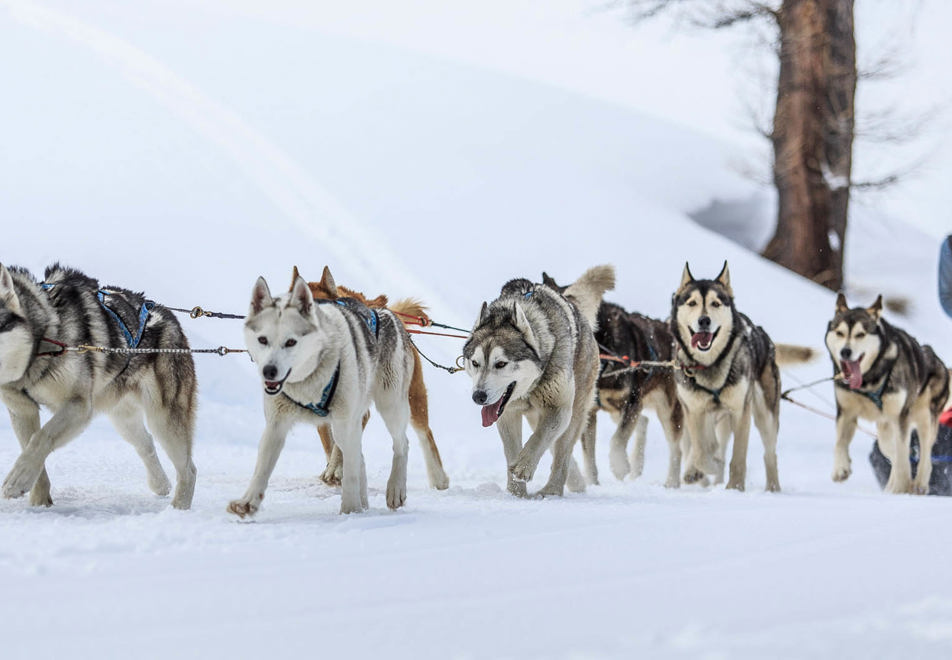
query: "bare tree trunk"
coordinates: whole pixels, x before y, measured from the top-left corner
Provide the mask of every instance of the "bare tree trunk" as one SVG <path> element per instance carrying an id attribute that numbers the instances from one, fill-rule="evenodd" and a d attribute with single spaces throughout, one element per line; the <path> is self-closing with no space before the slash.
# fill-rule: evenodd
<path id="1" fill-rule="evenodd" d="M 764 251 L 764 256 L 833 290 L 841 288 L 843 264 L 842 254 L 847 220 L 851 169 L 856 77 L 855 46 L 853 35 L 853 0 L 783 0 L 777 19 L 781 36 L 778 92 L 772 137 L 774 152 L 774 179 L 778 194 L 778 218 L 776 232 Z"/>

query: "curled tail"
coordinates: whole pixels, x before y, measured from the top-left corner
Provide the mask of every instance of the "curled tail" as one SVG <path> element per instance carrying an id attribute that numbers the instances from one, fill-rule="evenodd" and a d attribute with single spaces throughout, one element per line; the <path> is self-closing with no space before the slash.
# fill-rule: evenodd
<path id="1" fill-rule="evenodd" d="M 411 298 L 407 298 L 399 300 L 392 304 L 388 305 L 388 309 L 397 314 L 400 319 L 404 322 L 404 325 L 410 324 L 415 325 L 429 325 L 430 319 L 426 311 L 426 307 L 421 301 Z M 414 323 L 413 318 L 420 319 L 421 323 Z"/>
<path id="2" fill-rule="evenodd" d="M 819 356 L 821 352 L 809 347 L 777 343 L 775 347 L 776 363 L 781 367 L 790 365 L 801 364 L 811 362 Z"/>
<path id="3" fill-rule="evenodd" d="M 615 270 L 613 265 L 599 265 L 586 270 L 577 281 L 566 288 L 564 292 L 565 297 L 571 299 L 577 306 L 594 331 L 597 327 L 597 314 L 604 292 L 615 288 Z"/>

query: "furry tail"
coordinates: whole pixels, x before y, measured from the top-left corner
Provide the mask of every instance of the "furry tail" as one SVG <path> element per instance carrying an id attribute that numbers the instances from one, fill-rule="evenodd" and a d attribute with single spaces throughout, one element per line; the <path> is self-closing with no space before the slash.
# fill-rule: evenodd
<path id="1" fill-rule="evenodd" d="M 389 305 L 388 308 L 399 315 L 404 315 L 419 318 L 423 320 L 423 325 L 429 325 L 430 319 L 426 312 L 426 307 L 421 301 L 411 298 L 406 298 Z M 409 319 L 402 319 L 405 325 Z"/>
<path id="2" fill-rule="evenodd" d="M 786 366 L 811 362 L 819 356 L 821 352 L 809 347 L 779 343 L 775 345 L 776 359 L 778 366 Z"/>
<path id="3" fill-rule="evenodd" d="M 565 289 L 564 295 L 575 302 L 593 330 L 597 328 L 597 312 L 602 300 L 604 292 L 615 288 L 615 270 L 613 265 L 600 265 L 589 269 L 574 283 Z"/>

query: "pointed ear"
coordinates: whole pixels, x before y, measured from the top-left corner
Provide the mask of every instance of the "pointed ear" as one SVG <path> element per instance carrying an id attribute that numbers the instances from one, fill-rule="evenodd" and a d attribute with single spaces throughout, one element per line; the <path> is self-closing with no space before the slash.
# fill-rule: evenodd
<path id="1" fill-rule="evenodd" d="M 728 264 L 726 260 L 725 261 L 723 267 L 716 279 L 716 281 L 726 288 L 729 295 L 733 296 L 730 281 L 730 276 L 728 268 Z"/>
<path id="2" fill-rule="evenodd" d="M 329 267 L 325 266 L 322 273 L 321 284 L 324 289 L 333 297 L 336 298 L 340 297 L 336 284 Z"/>
<path id="3" fill-rule="evenodd" d="M 298 267 L 295 265 L 292 270 L 292 276 L 290 285 L 288 290 L 291 291 L 293 288 L 295 282 L 300 276 Z"/>
<path id="4" fill-rule="evenodd" d="M 17 314 L 21 314 L 21 306 L 14 286 L 13 279 L 8 270 L 0 263 L 0 299 L 7 307 L 10 311 Z"/>
<path id="5" fill-rule="evenodd" d="M 297 308 L 303 316 L 308 316 L 312 313 L 314 305 L 314 299 L 306 281 L 299 276 L 294 283 L 287 306 Z"/>
<path id="6" fill-rule="evenodd" d="M 683 289 L 690 284 L 696 280 L 691 273 L 689 267 L 689 265 L 686 261 L 683 273 L 681 282 L 679 286 L 679 290 Z"/>
<path id="7" fill-rule="evenodd" d="M 264 308 L 273 304 L 273 300 L 267 282 L 263 277 L 259 276 L 253 288 L 249 315 L 257 314 L 261 312 Z"/>
<path id="8" fill-rule="evenodd" d="M 479 315 L 475 324 L 474 323 L 473 332 L 488 318 L 489 314 L 488 307 L 488 303 L 484 301 L 481 308 Z"/>
<path id="9" fill-rule="evenodd" d="M 526 342 L 539 354 L 539 348 L 534 333 L 527 317 L 521 305 L 514 303 L 513 308 L 513 320 L 516 327 L 523 336 Z"/>
<path id="10" fill-rule="evenodd" d="M 880 294 L 875 301 L 872 306 L 867 309 L 869 313 L 874 319 L 878 321 L 881 315 L 883 307 L 882 295 Z"/>
<path id="11" fill-rule="evenodd" d="M 844 294 L 839 291 L 836 299 L 835 308 L 837 313 L 845 312 L 849 310 L 848 304 Z"/>
<path id="12" fill-rule="evenodd" d="M 542 272 L 542 283 L 547 286 L 556 290 L 559 288 L 557 284 L 554 279 L 545 272 Z"/>

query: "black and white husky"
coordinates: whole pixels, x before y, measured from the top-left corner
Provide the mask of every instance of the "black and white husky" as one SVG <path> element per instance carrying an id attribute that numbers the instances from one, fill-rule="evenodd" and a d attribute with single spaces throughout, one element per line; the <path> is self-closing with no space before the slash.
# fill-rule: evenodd
<path id="1" fill-rule="evenodd" d="M 368 508 L 366 472 L 362 452 L 362 420 L 373 402 L 392 436 L 394 456 L 386 493 L 387 506 L 395 510 L 405 504 L 408 443 L 406 432 L 410 411 L 407 397 L 413 371 L 412 348 L 402 322 L 388 309 L 370 309 L 352 299 L 315 301 L 305 279 L 297 276 L 290 292 L 274 299 L 265 280 L 259 277 L 253 289 L 250 310 L 244 326 L 245 342 L 263 380 L 265 424 L 253 477 L 244 496 L 230 503 L 228 511 L 241 517 L 254 515 L 260 507 L 270 477 L 291 427 L 299 422 L 317 427 L 329 424 L 343 456 L 341 513 L 359 512 Z"/>
<path id="2" fill-rule="evenodd" d="M 928 345 L 921 345 L 906 332 L 892 325 L 882 318 L 882 296 L 868 308 L 849 308 L 843 295 L 838 294 L 833 318 L 828 325 L 826 343 L 835 371 L 842 375 L 836 379 L 834 388 L 837 405 L 837 434 L 832 477 L 834 481 L 845 481 L 851 474 L 849 447 L 860 417 L 876 422 L 879 448 L 893 465 L 885 490 L 892 493 L 927 494 L 932 470 L 932 449 L 937 433 L 937 419 L 949 396 L 949 371 Z M 911 477 L 910 454 L 910 438 L 913 428 L 919 432 L 921 458 L 915 480 Z"/>
<path id="3" fill-rule="evenodd" d="M 514 495 L 526 496 L 526 482 L 530 481 L 544 452 L 552 446 L 553 462 L 550 477 L 539 495 L 562 495 L 568 478 L 570 490 L 584 490 L 584 482 L 571 455 L 574 444 L 582 432 L 595 405 L 595 390 L 599 367 L 599 355 L 593 332 L 597 312 L 604 292 L 614 287 L 614 267 L 598 266 L 587 271 L 562 293 L 544 284 L 535 284 L 525 279 L 512 280 L 502 287 L 500 296 L 490 304 L 484 303 L 470 338 L 463 347 L 464 367 L 473 380 L 472 399 L 481 409 L 483 427 L 496 424 L 502 441 L 507 465 L 507 488 Z M 522 442 L 523 416 L 534 431 L 524 446 Z"/>
<path id="4" fill-rule="evenodd" d="M 745 490 L 746 460 L 751 417 L 763 441 L 767 491 L 780 491 L 776 450 L 779 425 L 780 377 L 778 365 L 807 361 L 813 357 L 813 351 L 807 348 L 779 345 L 775 346 L 765 331 L 736 309 L 726 261 L 720 273 L 714 280 L 695 279 L 686 263 L 680 284 L 672 299 L 671 328 L 676 340 L 676 360 L 683 366 L 676 373 L 678 395 L 684 408 L 686 425 L 691 445 L 683 480 L 688 483 L 703 480 L 706 473 L 714 476 L 716 482 L 722 479 L 727 442 L 733 432 L 733 449 L 727 488 Z"/>
<path id="5" fill-rule="evenodd" d="M 136 293 L 116 287 L 101 288 L 96 280 L 75 270 L 54 265 L 46 270 L 44 283 L 38 283 L 25 269 L 0 267 L 0 395 L 9 410 L 12 426 L 23 450 L 2 485 L 4 498 L 19 497 L 29 491 L 31 505 L 51 505 L 50 484 L 44 465 L 47 456 L 79 435 L 99 411 L 107 414 L 122 437 L 132 444 L 147 467 L 149 487 L 158 495 L 167 495 L 172 487 L 156 455 L 153 439 L 143 423 L 143 417 L 173 463 L 178 480 L 171 505 L 181 509 L 190 508 L 197 474 L 192 458 L 197 389 L 193 360 L 189 353 L 139 353 L 65 352 L 62 347 L 85 345 L 115 349 L 188 349 L 188 343 L 173 313 Z M 41 405 L 53 412 L 49 421 L 41 426 L 39 412 Z"/>

